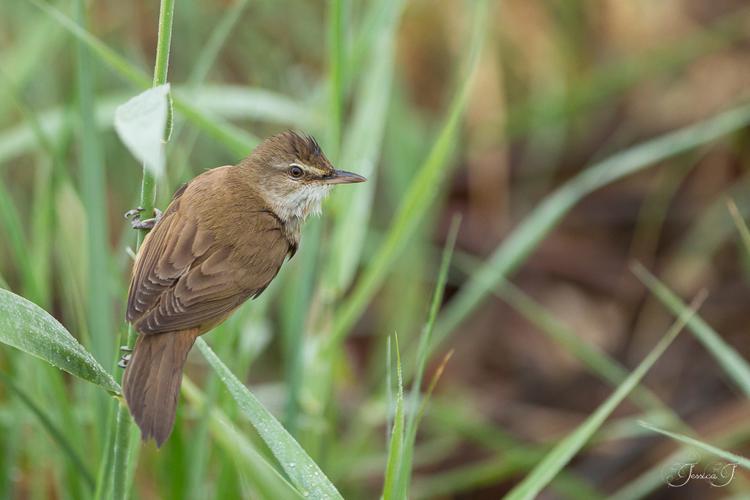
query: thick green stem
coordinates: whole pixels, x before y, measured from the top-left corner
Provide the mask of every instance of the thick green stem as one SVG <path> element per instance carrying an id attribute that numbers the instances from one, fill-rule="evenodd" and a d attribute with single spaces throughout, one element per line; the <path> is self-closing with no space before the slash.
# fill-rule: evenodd
<path id="1" fill-rule="evenodd" d="M 129 440 L 131 428 L 131 418 L 125 405 L 121 403 L 118 407 L 116 414 L 113 454 L 113 480 L 112 499 L 123 499 L 127 497 L 128 489 L 125 483 L 127 472 L 127 460 L 129 453 Z M 168 66 L 171 41 L 174 7 L 174 0 L 162 0 L 160 6 L 158 38 L 153 83 L 154 87 L 165 84 L 167 80 Z M 151 214 L 154 208 L 156 191 L 156 179 L 144 166 L 141 189 L 140 206 L 144 208 L 144 214 Z M 136 336 L 132 326 L 128 326 L 126 343 L 130 348 L 134 344 Z M 165 139 L 169 137 L 172 124 L 171 101 L 170 110 L 165 133 Z M 136 242 L 136 252 L 143 240 L 144 235 L 139 230 Z"/>

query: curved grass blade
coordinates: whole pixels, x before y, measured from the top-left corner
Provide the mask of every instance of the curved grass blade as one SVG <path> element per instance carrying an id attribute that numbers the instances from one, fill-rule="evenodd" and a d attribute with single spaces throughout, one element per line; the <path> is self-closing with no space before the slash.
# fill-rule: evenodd
<path id="1" fill-rule="evenodd" d="M 747 256 L 750 257 L 750 230 L 744 220 L 736 203 L 732 198 L 728 198 L 727 203 L 728 209 L 741 238 L 742 243 Z"/>
<path id="2" fill-rule="evenodd" d="M 305 130 L 316 128 L 323 120 L 323 116 L 312 107 L 300 100 L 296 100 L 278 92 L 260 88 L 227 84 L 202 84 L 198 87 L 193 87 L 189 85 L 175 85 L 174 90 L 181 98 L 192 103 L 198 108 L 225 119 L 249 119 L 269 123 L 291 126 Z"/>
<path id="3" fill-rule="evenodd" d="M 430 383 L 426 393 L 420 402 L 422 382 L 426 365 L 431 353 L 432 335 L 437 314 L 442 303 L 449 270 L 461 221 L 461 215 L 454 215 L 451 224 L 443 251 L 438 275 L 433 294 L 427 319 L 420 336 L 417 351 L 417 360 L 415 374 L 410 395 L 410 405 L 411 411 L 406 420 L 404 435 L 403 456 L 400 465 L 398 480 L 398 490 L 407 498 L 410 486 L 413 463 L 413 456 L 418 426 L 432 391 L 442 373 L 443 369 L 451 355 L 452 351 L 443 359 Z M 401 374 L 401 368 L 399 363 L 399 377 Z"/>
<path id="4" fill-rule="evenodd" d="M 627 149 L 591 166 L 560 187 L 533 210 L 508 236 L 497 248 L 492 255 L 474 274 L 455 296 L 439 317 L 435 333 L 436 342 L 440 342 L 461 324 L 508 274 L 520 266 L 543 239 L 576 203 L 588 194 L 604 186 L 649 167 L 660 161 L 701 145 L 709 143 L 750 123 L 750 105 L 744 105 L 718 115 L 714 117 Z"/>
<path id="5" fill-rule="evenodd" d="M 108 243 L 108 219 L 102 207 L 106 207 L 107 173 L 107 158 L 105 154 L 104 142 L 95 127 L 95 90 L 97 86 L 94 68 L 94 58 L 88 47 L 80 41 L 75 42 L 76 119 L 74 127 L 80 154 L 79 181 L 78 185 L 86 216 L 86 230 L 85 245 L 88 271 L 85 290 L 86 325 L 90 340 L 90 349 L 95 358 L 105 365 L 111 364 L 115 343 L 114 335 L 103 333 L 109 331 L 113 322 L 112 297 L 109 292 L 108 279 L 111 252 Z M 73 2 L 76 24 L 82 27 L 87 24 L 87 1 L 77 0 Z M 96 420 L 100 422 L 105 418 L 104 399 L 98 399 Z"/>
<path id="6" fill-rule="evenodd" d="M 639 365 L 597 409 L 579 426 L 565 438 L 558 443 L 530 473 L 515 487 L 504 498 L 511 500 L 534 499 L 581 449 L 601 426 L 607 418 L 637 385 L 681 331 L 705 297 L 705 294 L 700 294 L 694 301 L 691 309 L 685 311 L 666 334 Z"/>
<path id="7" fill-rule="evenodd" d="M 750 364 L 731 346 L 724 341 L 719 334 L 698 315 L 693 315 L 688 322 L 687 326 L 704 346 L 716 359 L 719 364 L 745 394 L 750 398 Z M 678 297 L 654 276 L 640 263 L 634 262 L 631 267 L 633 272 L 668 309 L 675 315 L 683 314 L 687 307 Z"/>
<path id="8" fill-rule="evenodd" d="M 730 217 L 727 217 L 726 197 L 734 199 L 741 214 L 746 217 L 750 214 L 750 170 L 741 175 L 727 186 L 723 193 L 698 212 L 674 246 L 674 253 L 664 264 L 660 271 L 661 280 L 670 284 L 673 289 L 689 294 L 700 288 L 719 248 L 733 238 L 735 229 Z"/>
<path id="9" fill-rule="evenodd" d="M 227 424 L 228 418 L 219 410 L 215 408 L 205 408 L 208 398 L 185 376 L 182 385 L 182 392 L 190 402 L 201 411 L 207 411 L 208 424 L 211 432 L 218 444 L 230 454 L 236 457 L 237 461 L 244 465 L 243 469 L 253 481 L 255 487 L 263 498 L 302 498 L 301 494 L 253 447 L 249 440 L 232 426 Z"/>
<path id="10" fill-rule="evenodd" d="M 664 486 L 664 470 L 670 469 L 676 464 L 684 464 L 694 457 L 693 449 L 688 446 L 682 446 L 677 450 L 648 468 L 645 472 L 632 479 L 617 490 L 611 493 L 608 498 L 612 500 L 639 500 L 647 497 Z M 723 448 L 739 447 L 746 443 L 750 425 L 744 424 L 720 432 L 710 437 L 712 441 Z"/>
<path id="11" fill-rule="evenodd" d="M 187 85 L 175 85 L 172 90 L 177 97 L 177 109 L 186 112 L 178 106 L 183 100 L 192 103 L 196 108 L 205 111 L 205 116 L 194 116 L 195 120 L 205 119 L 206 116 L 215 116 L 227 125 L 223 120 L 248 120 L 278 124 L 305 130 L 318 128 L 323 119 L 321 115 L 301 101 L 264 89 L 221 84 L 207 84 L 193 90 Z M 34 150 L 40 141 L 40 136 L 57 137 L 63 135 L 67 123 L 65 119 L 65 108 L 54 106 L 36 113 L 38 126 L 29 120 L 19 121 L 17 125 L 8 127 L 0 132 L 0 162 L 5 162 Z M 131 96 L 121 92 L 114 92 L 98 97 L 95 102 L 95 124 L 99 130 L 108 130 L 113 125 L 115 108 Z M 249 136 L 243 131 L 237 131 L 243 138 L 237 147 L 255 143 L 256 139 Z"/>
<path id="12" fill-rule="evenodd" d="M 328 47 L 330 88 L 329 93 L 329 107 L 328 148 L 333 154 L 334 161 L 338 160 L 344 111 L 344 101 L 346 93 L 344 87 L 345 38 L 344 19 L 344 6 L 342 0 L 330 0 L 328 14 Z"/>
<path id="13" fill-rule="evenodd" d="M 241 411 L 248 417 L 250 421 L 289 477 L 291 481 L 304 497 L 314 499 L 339 499 L 343 498 L 319 467 L 309 456 L 299 444 L 283 427 L 278 421 L 216 355 L 210 347 L 200 337 L 196 342 L 197 347 L 212 367 L 237 403 Z"/>
<path id="14" fill-rule="evenodd" d="M 42 408 L 37 405 L 25 391 L 18 386 L 8 377 L 4 374 L 0 373 L 0 379 L 29 409 L 37 417 L 44 428 L 76 468 L 86 484 L 93 490 L 95 484 L 93 476 L 84 463 L 80 456 L 76 451 L 60 429 L 55 424 Z"/>
<path id="15" fill-rule="evenodd" d="M 402 9 L 402 1 L 384 2 L 388 15 L 388 21 L 371 51 L 372 64 L 363 72 L 360 85 L 357 91 L 357 105 L 350 123 L 337 162 L 342 168 L 355 170 L 370 180 L 358 190 L 340 190 L 333 194 L 332 203 L 336 209 L 337 216 L 332 237 L 331 254 L 327 262 L 328 268 L 322 275 L 326 281 L 323 286 L 332 288 L 335 300 L 349 287 L 354 277 L 361 258 L 377 182 L 377 166 L 384 134 L 393 77 L 394 63 L 395 32 Z"/>
<path id="16" fill-rule="evenodd" d="M 685 435 L 668 431 L 652 425 L 643 421 L 639 421 L 639 425 L 655 432 L 671 438 L 684 444 L 692 446 L 714 455 L 731 463 L 741 466 L 746 469 L 750 469 L 750 459 L 741 456 Z"/>
<path id="17" fill-rule="evenodd" d="M 33 298 L 41 297 L 41 293 L 37 289 L 30 253 L 27 249 L 27 241 L 23 229 L 21 219 L 4 181 L 0 178 L 0 230 L 4 236 L 9 254 L 7 258 L 16 266 L 24 284 L 23 293 Z"/>
<path id="18" fill-rule="evenodd" d="M 398 342 L 398 337 L 394 335 L 394 345 L 396 356 L 397 388 L 395 403 L 395 412 L 390 441 L 385 473 L 383 492 L 382 498 L 386 500 L 406 498 L 406 492 L 399 489 L 399 476 L 404 458 L 405 423 L 404 406 L 404 401 L 403 380 Z M 389 341 L 388 345 L 389 351 L 391 346 Z"/>
<path id="19" fill-rule="evenodd" d="M 56 367 L 78 377 L 100 386 L 113 394 L 120 394 L 120 388 L 113 378 L 104 370 L 94 358 L 60 323 L 40 307 L 25 299 L 4 289 L 0 289 L 0 341 L 13 347 L 44 360 Z"/>
<path id="20" fill-rule="evenodd" d="M 477 67 L 486 32 L 487 2 L 477 1 L 474 8 L 472 30 L 473 35 L 469 46 L 466 69 L 463 73 L 465 77 L 460 83 L 440 132 L 424 162 L 414 177 L 382 244 L 373 257 L 352 291 L 335 316 L 330 334 L 327 338 L 328 348 L 337 345 L 350 329 L 364 310 L 372 296 L 385 279 L 392 264 L 409 241 L 409 235 L 413 233 L 429 207 L 439 193 L 439 187 L 449 170 L 446 166 L 455 145 L 455 137 L 469 97 L 473 76 Z"/>
<path id="21" fill-rule="evenodd" d="M 581 340 L 571 328 L 566 325 L 510 281 L 503 280 L 494 290 L 494 295 L 503 300 L 538 330 L 580 362 L 589 372 L 608 384 L 616 387 L 627 377 L 628 371 L 618 362 L 612 358 L 608 354 Z M 688 431 L 689 426 L 654 393 L 643 385 L 634 388 L 629 398 L 644 410 L 665 412 L 673 425 Z M 471 274 L 477 266 L 478 259 L 465 253 L 456 257 L 459 268 L 465 268 L 466 275 Z"/>
<path id="22" fill-rule="evenodd" d="M 123 77 L 135 85 L 144 89 L 151 87 L 152 82 L 144 73 L 97 38 L 87 31 L 79 26 L 59 10 L 38 0 L 27 0 L 56 21 L 71 34 L 88 46 L 90 50 Z M 173 100 L 174 108 L 181 112 L 184 116 L 201 128 L 208 134 L 226 146 L 236 154 L 246 155 L 257 143 L 257 139 L 251 135 L 233 126 L 203 112 L 192 105 L 186 100 L 174 95 Z"/>

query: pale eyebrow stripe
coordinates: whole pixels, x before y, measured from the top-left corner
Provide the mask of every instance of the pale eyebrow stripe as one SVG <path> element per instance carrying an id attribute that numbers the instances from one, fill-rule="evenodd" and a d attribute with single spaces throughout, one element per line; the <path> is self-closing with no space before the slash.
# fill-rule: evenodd
<path id="1" fill-rule="evenodd" d="M 315 167 L 299 162 L 295 162 L 289 165 L 293 165 L 297 166 L 308 172 L 315 174 L 321 175 L 326 175 L 327 171 L 326 170 Z"/>

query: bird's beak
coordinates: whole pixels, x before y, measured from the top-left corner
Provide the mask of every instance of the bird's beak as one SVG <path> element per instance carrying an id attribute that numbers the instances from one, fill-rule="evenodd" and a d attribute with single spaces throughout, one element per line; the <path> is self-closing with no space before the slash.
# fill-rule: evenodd
<path id="1" fill-rule="evenodd" d="M 335 170 L 333 175 L 326 177 L 323 181 L 327 184 L 339 184 L 356 183 L 365 182 L 366 178 L 360 175 L 351 172 L 340 170 Z"/>

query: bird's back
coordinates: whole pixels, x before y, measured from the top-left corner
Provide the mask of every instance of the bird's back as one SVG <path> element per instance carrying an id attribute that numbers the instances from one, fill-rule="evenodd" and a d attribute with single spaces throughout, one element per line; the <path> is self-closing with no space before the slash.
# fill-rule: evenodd
<path id="1" fill-rule="evenodd" d="M 267 208 L 243 175 L 241 167 L 222 167 L 204 172 L 178 191 L 164 214 L 143 243 L 135 263 L 129 293 L 127 318 L 141 334 L 153 334 L 197 328 L 201 334 L 219 323 L 248 298 L 259 295 L 275 276 L 283 262 L 296 243 L 290 240 L 281 221 Z"/>

